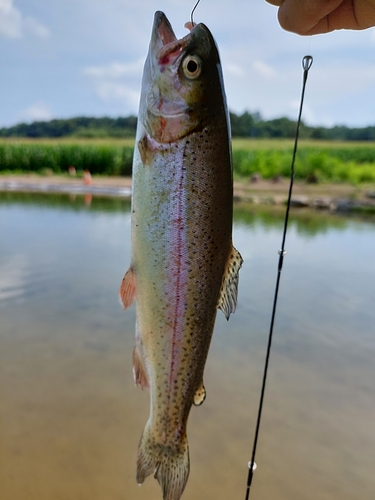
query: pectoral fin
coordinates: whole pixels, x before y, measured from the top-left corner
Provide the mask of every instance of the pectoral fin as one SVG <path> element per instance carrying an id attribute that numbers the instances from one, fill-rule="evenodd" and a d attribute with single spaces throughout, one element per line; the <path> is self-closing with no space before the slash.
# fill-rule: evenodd
<path id="1" fill-rule="evenodd" d="M 121 284 L 119 293 L 120 301 L 126 310 L 132 303 L 135 297 L 136 286 L 135 285 L 135 276 L 132 266 L 126 273 L 123 279 Z"/>
<path id="2" fill-rule="evenodd" d="M 143 361 L 142 356 L 139 351 L 137 345 L 133 351 L 133 370 L 134 380 L 137 387 L 144 389 L 149 387 L 148 380 Z"/>
<path id="3" fill-rule="evenodd" d="M 238 282 L 238 274 L 243 262 L 243 260 L 239 252 L 233 247 L 227 263 L 226 271 L 224 275 L 218 303 L 218 308 L 222 310 L 228 321 L 231 313 L 235 311 L 237 302 Z"/>
<path id="4" fill-rule="evenodd" d="M 195 406 L 197 406 L 201 405 L 204 401 L 206 397 L 206 391 L 202 381 L 202 383 L 201 384 L 196 391 L 194 395 L 194 400 L 193 402 Z"/>

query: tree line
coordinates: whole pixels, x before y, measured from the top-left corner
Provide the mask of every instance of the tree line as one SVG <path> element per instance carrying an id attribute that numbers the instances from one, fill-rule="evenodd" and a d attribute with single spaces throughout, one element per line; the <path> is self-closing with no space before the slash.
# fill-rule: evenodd
<path id="1" fill-rule="evenodd" d="M 104 137 L 134 137 L 137 123 L 137 117 L 132 115 L 127 117 L 112 118 L 106 117 L 99 118 L 93 117 L 79 117 L 67 119 L 56 119 L 48 121 L 36 121 L 32 123 L 21 123 L 14 126 L 0 129 L 0 137 L 50 138 L 69 137 L 97 138 Z M 231 131 L 233 137 L 253 138 L 291 138 L 295 137 L 296 122 L 286 117 L 269 120 L 263 120 L 259 112 L 251 113 L 247 111 L 240 115 L 230 112 Z M 300 138 L 307 139 L 365 141 L 375 141 L 375 125 L 359 128 L 352 128 L 342 125 L 329 128 L 321 126 L 313 127 L 302 122 L 300 132 Z"/>

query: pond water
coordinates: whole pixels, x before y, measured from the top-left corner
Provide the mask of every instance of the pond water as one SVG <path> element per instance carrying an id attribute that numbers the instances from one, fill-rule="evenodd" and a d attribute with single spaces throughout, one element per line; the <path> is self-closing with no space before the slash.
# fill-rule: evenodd
<path id="1" fill-rule="evenodd" d="M 135 482 L 135 463 L 137 444 L 148 415 L 148 393 L 134 388 L 131 363 L 135 316 L 134 306 L 124 313 L 117 299 L 119 284 L 129 264 L 130 206 L 125 200 L 1 193 L 0 204 L 0 500 L 161 500 L 159 484 L 150 477 L 140 489 Z M 281 283 L 268 380 L 251 496 L 255 500 L 367 500 L 373 497 L 375 489 L 374 461 L 375 453 L 375 219 L 362 220 L 319 213 L 292 211 Z M 188 431 L 192 469 L 183 500 L 244 498 L 268 334 L 284 212 L 237 205 L 235 212 L 234 242 L 245 260 L 240 276 L 238 309 L 228 323 L 219 312 L 205 373 L 207 399 L 201 407 L 191 409 Z"/>

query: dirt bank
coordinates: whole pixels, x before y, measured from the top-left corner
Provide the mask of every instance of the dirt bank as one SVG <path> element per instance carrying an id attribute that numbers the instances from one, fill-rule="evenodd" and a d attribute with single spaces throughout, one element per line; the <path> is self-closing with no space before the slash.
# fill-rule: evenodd
<path id="1" fill-rule="evenodd" d="M 0 176 L 0 191 L 51 192 L 63 192 L 90 193 L 105 196 L 130 196 L 131 184 L 131 178 L 125 177 L 115 177 L 93 176 L 90 184 L 86 184 L 82 178 L 52 175 L 53 176 L 41 176 L 33 174 L 25 175 L 6 175 Z M 375 211 L 375 185 L 354 186 L 345 184 L 309 184 L 295 181 L 293 191 L 292 204 L 296 206 L 343 211 L 358 210 Z M 288 195 L 289 181 L 283 178 L 277 182 L 260 179 L 256 182 L 234 181 L 234 195 L 236 200 L 246 201 L 258 204 L 285 204 Z"/>

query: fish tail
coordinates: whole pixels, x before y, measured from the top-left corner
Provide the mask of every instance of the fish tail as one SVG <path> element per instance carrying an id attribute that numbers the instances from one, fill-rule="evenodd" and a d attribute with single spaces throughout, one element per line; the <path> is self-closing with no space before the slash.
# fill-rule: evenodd
<path id="1" fill-rule="evenodd" d="M 185 433 L 179 443 L 165 444 L 158 443 L 153 436 L 149 424 L 147 424 L 138 446 L 137 473 L 137 480 L 138 484 L 142 484 L 148 475 L 154 472 L 154 476 L 158 481 L 162 489 L 164 500 L 179 500 L 184 490 L 189 474 L 190 464 L 187 437 Z"/>

